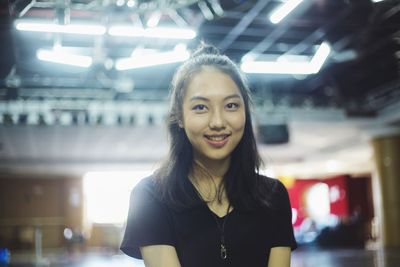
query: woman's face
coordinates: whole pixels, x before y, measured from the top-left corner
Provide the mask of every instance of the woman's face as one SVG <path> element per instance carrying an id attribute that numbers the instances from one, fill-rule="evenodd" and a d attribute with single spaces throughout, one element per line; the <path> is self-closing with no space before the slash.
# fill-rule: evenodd
<path id="1" fill-rule="evenodd" d="M 194 155 L 194 159 L 204 163 L 210 160 L 216 161 L 229 159 L 232 152 L 242 138 L 245 126 L 246 119 L 244 102 L 239 89 L 230 76 L 212 67 L 208 67 L 203 69 L 193 77 L 187 87 L 183 101 L 183 127 L 189 140 L 193 147 Z"/>

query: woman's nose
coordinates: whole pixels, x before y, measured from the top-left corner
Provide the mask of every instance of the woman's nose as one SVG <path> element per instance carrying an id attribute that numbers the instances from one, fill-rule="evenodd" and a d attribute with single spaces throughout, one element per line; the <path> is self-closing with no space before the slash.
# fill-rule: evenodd
<path id="1" fill-rule="evenodd" d="M 225 128 L 225 121 L 224 117 L 223 112 L 219 111 L 215 111 L 213 112 L 212 112 L 210 117 L 209 126 L 212 129 L 221 129 Z"/>

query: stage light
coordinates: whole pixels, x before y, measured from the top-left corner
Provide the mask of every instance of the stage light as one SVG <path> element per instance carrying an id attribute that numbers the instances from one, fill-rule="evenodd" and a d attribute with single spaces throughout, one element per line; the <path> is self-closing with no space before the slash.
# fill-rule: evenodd
<path id="1" fill-rule="evenodd" d="M 75 34 L 92 35 L 101 35 L 105 34 L 106 30 L 104 26 L 99 25 L 81 24 L 70 24 L 62 25 L 53 23 L 39 22 L 32 22 L 16 21 L 15 24 L 16 29 L 22 31 L 44 32 L 59 33 Z"/>
<path id="2" fill-rule="evenodd" d="M 214 16 L 212 11 L 208 6 L 206 1 L 202 0 L 203 1 L 199 1 L 198 4 L 199 8 L 203 15 L 205 19 L 210 20 L 214 19 Z"/>
<path id="3" fill-rule="evenodd" d="M 148 28 L 149 27 L 152 28 L 157 26 L 161 18 L 162 14 L 159 10 L 155 11 L 150 15 L 149 19 L 148 19 L 146 24 Z"/>
<path id="4" fill-rule="evenodd" d="M 330 53 L 331 49 L 329 45 L 325 42 L 323 42 L 320 46 L 316 52 L 314 56 L 310 62 L 310 64 L 314 72 L 314 73 L 318 73 L 320 69 L 328 57 Z"/>
<path id="5" fill-rule="evenodd" d="M 222 16 L 224 13 L 224 11 L 221 5 L 219 0 L 209 0 L 208 2 L 210 3 L 211 7 L 215 14 L 219 15 L 217 16 Z"/>
<path id="6" fill-rule="evenodd" d="M 176 39 L 192 39 L 196 37 L 196 33 L 194 30 L 187 28 L 178 28 L 160 27 L 156 27 L 154 28 L 149 28 L 145 29 L 143 37 L 154 38 Z"/>
<path id="7" fill-rule="evenodd" d="M 279 62 L 257 61 L 246 61 L 241 64 L 241 68 L 244 72 L 249 73 L 260 73 L 281 74 L 312 74 L 313 72 L 311 67 L 308 62 Z"/>
<path id="8" fill-rule="evenodd" d="M 37 54 L 37 58 L 43 61 L 46 61 L 61 64 L 87 68 L 91 66 L 93 61 L 91 57 L 87 56 L 69 54 L 62 51 L 63 50 L 56 51 L 58 50 L 49 50 L 39 49 L 36 54 Z"/>
<path id="9" fill-rule="evenodd" d="M 272 23 L 277 24 L 298 6 L 303 0 L 288 0 L 288 1 L 279 6 L 278 8 L 273 11 L 269 18 Z"/>
<path id="10" fill-rule="evenodd" d="M 328 57 L 330 53 L 331 49 L 329 45 L 324 42 L 319 47 L 314 55 L 310 61 L 298 62 L 274 61 L 263 61 L 243 60 L 241 66 L 242 70 L 247 73 L 258 73 L 281 74 L 301 74 L 306 75 L 318 73 L 324 63 Z M 245 55 L 243 58 L 244 59 L 248 58 Z"/>
<path id="11" fill-rule="evenodd" d="M 133 57 L 117 59 L 115 66 L 116 70 L 124 70 L 140 68 L 153 66 L 174 63 L 183 61 L 189 58 L 190 54 L 186 49 L 179 46 L 177 46 L 175 50 L 164 52 L 143 53 L 135 52 Z"/>
<path id="12" fill-rule="evenodd" d="M 162 27 L 146 28 L 146 29 L 139 27 L 119 25 L 119 26 L 110 26 L 108 33 L 112 36 L 131 37 L 157 38 L 170 39 L 192 39 L 196 37 L 196 32 L 189 28 L 184 28 Z"/>

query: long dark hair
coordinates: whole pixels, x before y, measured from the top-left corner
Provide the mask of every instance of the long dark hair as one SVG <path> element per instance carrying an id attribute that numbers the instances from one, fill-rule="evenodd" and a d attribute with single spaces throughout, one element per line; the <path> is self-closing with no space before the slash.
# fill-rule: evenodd
<path id="1" fill-rule="evenodd" d="M 251 104 L 250 91 L 245 78 L 234 62 L 224 55 L 220 55 L 216 48 L 203 43 L 193 55 L 178 68 L 172 81 L 170 95 L 170 108 L 167 120 L 170 142 L 169 156 L 163 163 L 156 173 L 161 198 L 175 208 L 190 207 L 199 204 L 199 199 L 194 197 L 187 189 L 190 182 L 188 176 L 193 165 L 193 151 L 192 146 L 184 130 L 178 125 L 183 118 L 182 112 L 183 100 L 187 87 L 195 74 L 199 72 L 205 67 L 213 67 L 231 77 L 238 87 L 244 101 L 246 121 L 242 139 L 232 153 L 229 168 L 223 179 L 223 185 L 230 203 L 233 207 L 238 208 L 250 209 L 261 204 L 263 206 L 269 206 L 269 196 L 265 194 L 266 184 L 263 177 L 259 175 L 259 169 L 262 162 L 257 149 L 252 123 L 250 108 Z"/>

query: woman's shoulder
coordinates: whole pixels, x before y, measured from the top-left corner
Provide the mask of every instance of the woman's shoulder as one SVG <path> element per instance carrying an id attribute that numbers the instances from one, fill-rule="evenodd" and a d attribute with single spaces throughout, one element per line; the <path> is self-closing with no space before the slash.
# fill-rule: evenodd
<path id="1" fill-rule="evenodd" d="M 284 208 L 281 206 L 285 206 L 285 204 L 288 200 L 288 193 L 286 188 L 283 183 L 279 180 L 275 178 L 268 177 L 263 175 L 260 175 L 260 187 L 266 196 L 268 196 L 268 200 L 270 208 L 274 210 Z"/>
<path id="2" fill-rule="evenodd" d="M 152 175 L 145 177 L 141 179 L 140 180 L 134 187 L 133 189 L 134 191 L 149 190 L 155 190 L 155 177 L 152 173 Z"/>
<path id="3" fill-rule="evenodd" d="M 158 196 L 157 192 L 156 179 L 154 175 L 151 175 L 141 179 L 134 187 L 131 193 L 132 198 L 136 198 L 136 199 L 140 198 L 148 200 L 149 199 L 158 199 L 157 194 Z"/>
<path id="4" fill-rule="evenodd" d="M 283 184 L 277 179 L 262 175 L 259 175 L 259 185 L 262 189 L 267 191 L 270 195 L 282 189 Z"/>

